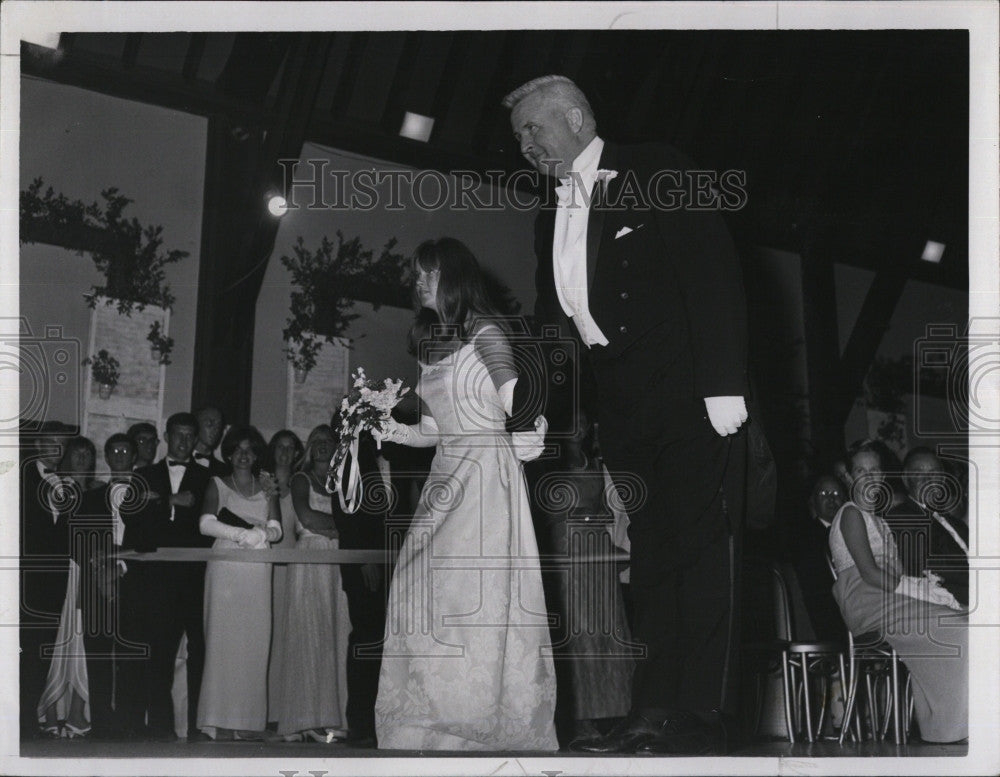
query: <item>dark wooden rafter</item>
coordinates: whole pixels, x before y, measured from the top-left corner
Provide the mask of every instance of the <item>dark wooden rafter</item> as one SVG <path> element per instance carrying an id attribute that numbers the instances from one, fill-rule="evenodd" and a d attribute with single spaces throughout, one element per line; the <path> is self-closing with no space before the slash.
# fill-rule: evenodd
<path id="1" fill-rule="evenodd" d="M 283 121 L 267 130 L 257 127 L 248 137 L 232 132 L 235 126 L 233 117 L 218 115 L 210 120 L 195 356 L 195 377 L 192 393 L 192 406 L 224 397 L 233 422 L 249 421 L 253 356 L 253 336 L 257 299 L 278 230 L 278 222 L 265 211 L 268 192 L 281 192 L 283 172 L 278 160 L 299 158 L 311 118 L 331 38 L 331 33 L 299 33 L 291 36 L 276 111 Z"/>
<path id="2" fill-rule="evenodd" d="M 204 55 L 207 37 L 205 33 L 192 33 L 182 68 L 181 75 L 184 80 L 190 82 L 196 79 Z"/>
<path id="3" fill-rule="evenodd" d="M 842 429 L 857 397 L 860 395 L 864 380 L 877 352 L 903 291 L 906 281 L 906 276 L 899 267 L 892 267 L 877 272 L 868 291 L 841 358 L 839 371 L 840 383 L 839 390 L 833 398 L 835 404 L 831 422 Z"/>

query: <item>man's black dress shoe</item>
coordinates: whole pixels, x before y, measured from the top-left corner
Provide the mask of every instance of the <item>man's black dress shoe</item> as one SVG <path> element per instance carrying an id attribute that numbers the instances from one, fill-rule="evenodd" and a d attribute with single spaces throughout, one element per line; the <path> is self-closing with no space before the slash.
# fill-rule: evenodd
<path id="1" fill-rule="evenodd" d="M 642 754 L 685 756 L 714 755 L 726 755 L 728 745 L 726 728 L 721 719 L 706 721 L 691 713 L 682 713 L 672 717 L 664 723 L 657 736 L 650 738 L 639 745 L 636 752 Z"/>
<path id="2" fill-rule="evenodd" d="M 641 746 L 661 735 L 663 723 L 640 714 L 632 714 L 616 725 L 607 735 L 593 738 L 577 740 L 570 743 L 570 749 L 575 752 L 582 752 L 600 754 L 635 754 Z"/>

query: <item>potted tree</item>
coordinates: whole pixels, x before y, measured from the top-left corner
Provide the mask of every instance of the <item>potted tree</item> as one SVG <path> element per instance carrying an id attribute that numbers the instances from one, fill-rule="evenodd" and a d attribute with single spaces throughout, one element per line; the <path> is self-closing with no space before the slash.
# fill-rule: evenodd
<path id="1" fill-rule="evenodd" d="M 106 349 L 100 349 L 96 355 L 86 358 L 82 364 L 90 366 L 93 381 L 98 384 L 98 392 L 101 399 L 107 400 L 118 383 L 120 376 L 120 364 L 116 358 L 110 355 Z"/>

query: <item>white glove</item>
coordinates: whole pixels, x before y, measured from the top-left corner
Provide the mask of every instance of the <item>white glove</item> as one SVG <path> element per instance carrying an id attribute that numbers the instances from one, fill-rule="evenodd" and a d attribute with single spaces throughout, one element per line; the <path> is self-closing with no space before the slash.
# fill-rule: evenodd
<path id="1" fill-rule="evenodd" d="M 544 443 L 548 428 L 547 418 L 540 414 L 535 420 L 533 430 L 529 431 L 513 432 L 512 441 L 516 457 L 521 461 L 532 461 L 538 458 L 544 450 Z"/>
<path id="2" fill-rule="evenodd" d="M 919 578 L 905 575 L 900 577 L 895 593 L 958 610 L 963 609 L 952 594 L 928 577 Z"/>
<path id="3" fill-rule="evenodd" d="M 382 429 L 373 429 L 372 434 L 375 440 L 380 443 L 386 441 L 398 444 L 406 445 L 410 442 L 412 435 L 410 428 L 406 425 L 400 423 L 394 419 L 390 418 L 382 421 Z"/>
<path id="4" fill-rule="evenodd" d="M 383 420 L 383 430 L 372 429 L 372 433 L 377 442 L 387 441 L 412 447 L 433 447 L 437 445 L 439 437 L 436 423 L 430 416 L 421 416 L 420 422 L 414 426 L 404 425 L 391 418 Z"/>
<path id="5" fill-rule="evenodd" d="M 251 549 L 255 549 L 266 548 L 267 544 L 266 532 L 263 528 L 254 526 L 252 529 L 248 529 L 241 530 L 246 533 L 244 538 L 239 542 L 240 548 Z"/>
<path id="6" fill-rule="evenodd" d="M 721 436 L 725 436 L 736 433 L 748 416 L 745 403 L 744 397 L 739 396 L 704 397 L 708 417 L 715 431 Z"/>

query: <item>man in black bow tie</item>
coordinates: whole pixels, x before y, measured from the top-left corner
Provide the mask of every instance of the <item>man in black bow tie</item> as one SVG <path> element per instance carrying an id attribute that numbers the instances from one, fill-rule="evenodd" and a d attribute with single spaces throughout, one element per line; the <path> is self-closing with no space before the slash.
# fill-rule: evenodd
<path id="1" fill-rule="evenodd" d="M 117 557 L 119 549 L 129 549 L 123 544 L 126 526 L 139 506 L 133 472 L 133 465 L 137 455 L 135 443 L 126 433 L 110 435 L 104 446 L 104 455 L 110 471 L 109 482 L 85 493 L 79 509 L 70 521 L 75 557 L 81 571 L 80 599 L 89 686 L 90 719 L 93 737 L 132 739 L 141 735 L 145 728 L 148 651 L 149 645 L 146 629 L 146 580 L 142 564 L 129 564 Z M 112 688 L 116 699 L 112 710 Z"/>
<path id="2" fill-rule="evenodd" d="M 193 459 L 195 463 L 207 468 L 211 476 L 223 477 L 229 471 L 227 465 L 215 457 L 214 452 L 220 442 L 225 425 L 224 417 L 221 409 L 213 405 L 204 405 L 195 412 L 195 416 L 198 422 L 198 437 L 194 448 Z"/>
<path id="3" fill-rule="evenodd" d="M 645 647 L 646 655 L 637 661 L 632 686 L 632 710 L 627 720 L 605 737 L 574 743 L 574 749 L 600 753 L 646 752 L 683 755 L 722 752 L 726 747 L 722 714 L 735 712 L 735 590 L 746 456 L 747 325 L 739 259 L 720 213 L 720 197 L 687 158 L 665 144 L 623 145 L 605 141 L 597 133 L 596 118 L 584 93 L 568 78 L 551 74 L 522 85 L 504 99 L 522 156 L 540 172 L 559 182 L 557 207 L 543 207 L 536 222 L 536 318 L 578 336 L 597 387 L 597 410 L 604 461 L 621 489 L 632 492 L 636 477 L 642 483 L 640 500 L 630 509 L 631 593 L 635 616 L 634 639 Z"/>
<path id="4" fill-rule="evenodd" d="M 947 473 L 940 459 L 930 448 L 916 446 L 906 455 L 903 466 L 903 478 L 909 498 L 889 511 L 886 520 L 892 531 L 907 575 L 918 577 L 928 570 L 942 578 L 941 584 L 964 606 L 969 605 L 969 528 L 955 513 L 963 501 L 965 486 Z"/>
<path id="5" fill-rule="evenodd" d="M 205 562 L 147 562 L 149 631 L 151 650 L 149 674 L 149 726 L 153 738 L 172 740 L 175 729 L 171 692 L 175 662 L 182 635 L 187 634 L 188 731 L 190 740 L 194 731 L 204 660 L 203 606 Z M 213 541 L 200 533 L 199 524 L 202 500 L 210 477 L 208 468 L 193 464 L 191 457 L 198 435 L 199 423 L 191 413 L 176 413 L 168 419 L 166 426 L 167 458 L 135 472 L 141 486 L 147 489 L 149 503 L 126 525 L 125 544 L 137 550 L 154 550 L 160 547 L 209 547 Z"/>

